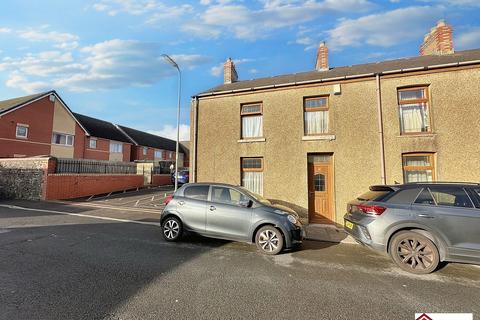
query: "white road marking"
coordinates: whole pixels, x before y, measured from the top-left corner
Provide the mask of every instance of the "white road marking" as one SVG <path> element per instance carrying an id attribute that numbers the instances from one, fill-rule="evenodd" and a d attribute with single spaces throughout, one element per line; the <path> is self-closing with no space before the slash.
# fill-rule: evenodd
<path id="1" fill-rule="evenodd" d="M 61 211 L 42 209 L 23 207 L 11 205 L 0 205 L 2 207 L 16 210 L 20 210 L 40 212 L 59 214 L 74 216 L 79 217 L 90 218 L 103 220 L 120 222 L 140 224 L 144 225 L 159 226 L 159 224 L 154 222 L 136 221 L 134 220 L 122 219 L 106 217 L 90 215 L 77 213 L 73 213 Z"/>
<path id="2" fill-rule="evenodd" d="M 140 201 L 141 200 L 137 200 L 134 206 L 137 207 Z"/>
<path id="3" fill-rule="evenodd" d="M 98 208 L 99 208 L 122 211 L 130 211 L 135 212 L 150 213 L 159 214 L 161 210 L 157 210 L 145 208 L 140 208 L 124 207 L 105 205 L 94 203 L 79 203 L 60 201 L 55 201 L 55 203 L 60 203 L 68 205 L 79 206 Z"/>

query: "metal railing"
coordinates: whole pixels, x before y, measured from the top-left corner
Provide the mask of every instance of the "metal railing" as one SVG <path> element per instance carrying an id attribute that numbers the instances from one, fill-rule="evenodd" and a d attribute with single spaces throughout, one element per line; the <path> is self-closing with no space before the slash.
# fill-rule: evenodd
<path id="1" fill-rule="evenodd" d="M 57 161 L 55 173 L 62 174 L 137 174 L 137 168 L 136 164 L 132 163 L 127 163 L 108 161 L 89 160 L 77 159 L 57 159 Z"/>

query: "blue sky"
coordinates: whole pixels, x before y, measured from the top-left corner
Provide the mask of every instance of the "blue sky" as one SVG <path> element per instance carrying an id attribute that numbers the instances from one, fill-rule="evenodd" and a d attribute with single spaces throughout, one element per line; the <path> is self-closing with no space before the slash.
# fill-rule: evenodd
<path id="1" fill-rule="evenodd" d="M 456 50 L 480 48 L 480 0 L 419 0 L 415 1 L 399 0 L 382 1 L 364 0 L 211 0 L 180 1 L 160 0 L 71 0 L 67 1 L 1 0 L 0 8 L 0 100 L 51 89 L 56 89 L 74 111 L 144 130 L 172 137 L 176 127 L 176 72 L 160 58 L 162 53 L 167 53 L 177 60 L 183 71 L 181 131 L 184 138 L 188 137 L 190 96 L 223 82 L 222 63 L 229 57 L 235 59 L 240 80 L 312 70 L 314 66 L 316 49 L 320 41 L 327 41 L 330 51 L 330 67 L 349 65 L 416 55 L 424 34 L 441 18 L 454 27 L 454 46 Z"/>

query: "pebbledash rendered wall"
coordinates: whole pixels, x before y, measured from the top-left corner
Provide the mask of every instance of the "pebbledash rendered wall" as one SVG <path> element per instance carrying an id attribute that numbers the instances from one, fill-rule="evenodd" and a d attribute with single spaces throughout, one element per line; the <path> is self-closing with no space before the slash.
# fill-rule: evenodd
<path id="1" fill-rule="evenodd" d="M 15 158 L 7 159 L 0 159 L 0 199 L 19 199 L 36 200 L 45 199 L 46 193 L 46 186 L 49 167 L 51 170 L 54 164 L 52 159 L 47 157 L 48 158 L 23 158 L 19 159 Z"/>
<path id="2" fill-rule="evenodd" d="M 342 94 L 334 95 L 332 87 L 333 83 L 329 83 L 200 98 L 198 108 L 198 125 L 196 159 L 196 182 L 206 181 L 223 182 L 237 185 L 241 183 L 240 161 L 241 157 L 264 157 L 264 196 L 296 209 L 303 219 L 308 217 L 308 183 L 307 156 L 311 154 L 324 153 L 333 155 L 335 223 L 342 223 L 347 203 L 367 190 L 370 185 L 382 183 L 380 176 L 381 170 L 375 77 L 356 81 L 340 81 Z M 386 177 L 387 184 L 403 182 L 402 153 L 430 152 L 435 154 L 436 181 L 480 181 L 480 146 L 477 142 L 480 133 L 479 92 L 480 67 L 470 67 L 443 69 L 436 72 L 419 72 L 381 77 L 381 95 L 384 130 Z M 432 127 L 432 134 L 400 135 L 397 94 L 397 89 L 410 86 L 428 86 Z M 303 99 L 307 97 L 329 95 L 330 139 L 314 140 L 304 139 Z M 239 141 L 241 129 L 240 105 L 253 102 L 263 102 L 263 130 L 266 141 L 246 142 Z M 192 142 L 194 130 L 192 125 Z"/>

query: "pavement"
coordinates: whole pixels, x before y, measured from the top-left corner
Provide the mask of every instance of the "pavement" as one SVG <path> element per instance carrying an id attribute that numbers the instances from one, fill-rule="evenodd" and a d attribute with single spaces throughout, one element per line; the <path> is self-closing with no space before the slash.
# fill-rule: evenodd
<path id="1" fill-rule="evenodd" d="M 394 266 L 388 257 L 358 245 L 329 242 L 305 241 L 301 250 L 286 252 L 277 256 L 266 256 L 258 253 L 253 245 L 191 236 L 178 243 L 165 243 L 158 227 L 158 212 L 154 209 L 123 205 L 118 207 L 103 203 L 76 202 L 58 203 L 13 201 L 0 203 L 0 319 L 205 319 L 243 319 L 262 318 L 285 319 L 413 319 L 416 312 L 468 312 L 477 317 L 480 311 L 480 266 L 446 263 L 434 274 L 418 276 L 406 273 Z"/>

